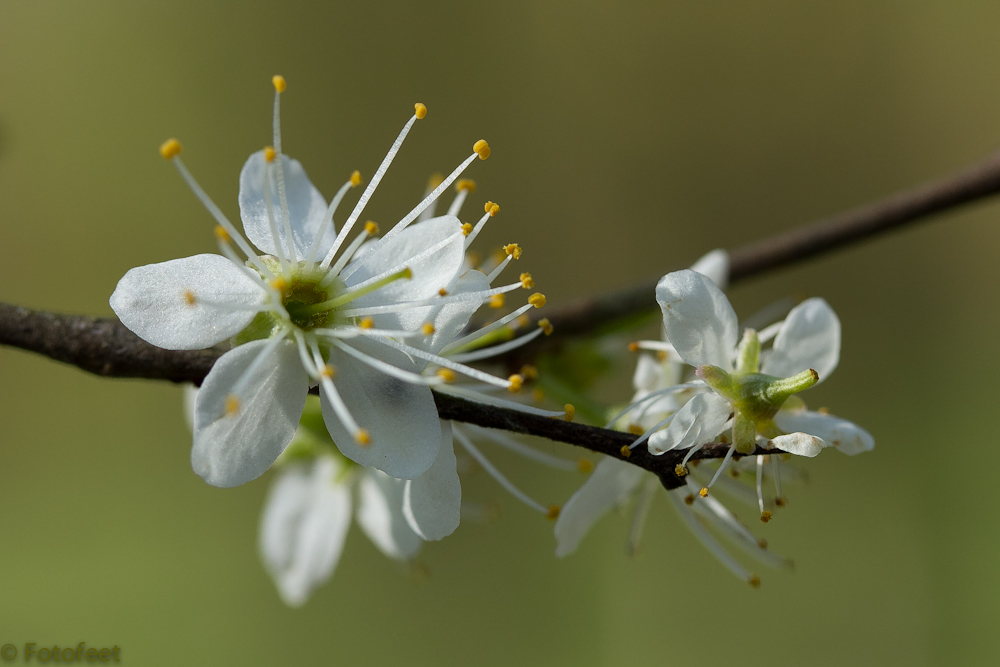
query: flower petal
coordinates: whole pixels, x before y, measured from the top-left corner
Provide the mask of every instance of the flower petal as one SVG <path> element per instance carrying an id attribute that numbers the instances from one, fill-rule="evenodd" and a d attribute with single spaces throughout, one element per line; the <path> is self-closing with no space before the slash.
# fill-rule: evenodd
<path id="1" fill-rule="evenodd" d="M 413 479 L 429 469 L 437 456 L 442 437 L 439 418 L 431 391 L 426 385 L 415 385 L 388 376 L 364 364 L 334 347 L 331 351 L 330 362 L 336 370 L 334 381 L 337 390 L 355 421 L 372 435 L 368 445 L 359 445 L 337 416 L 325 391 L 321 389 L 322 412 L 329 432 L 342 453 L 359 464 L 376 468 L 400 479 Z M 363 338 L 355 338 L 344 342 L 361 352 L 411 372 L 417 372 L 416 365 L 403 353 Z"/>
<path id="2" fill-rule="evenodd" d="M 779 449 L 797 455 L 808 457 L 814 457 L 818 455 L 827 444 L 822 439 L 813 435 L 800 432 L 796 432 L 772 438 L 770 442 Z"/>
<path id="3" fill-rule="evenodd" d="M 459 219 L 453 216 L 442 216 L 409 227 L 351 263 L 344 271 L 346 286 L 351 287 L 388 271 L 409 267 L 413 274 L 411 279 L 396 281 L 368 295 L 359 298 L 351 303 L 358 307 L 370 306 L 429 298 L 438 294 L 440 289 L 448 289 L 453 285 L 461 269 L 465 257 L 464 237 Z"/>
<path id="4" fill-rule="evenodd" d="M 699 259 L 690 269 L 704 275 L 712 280 L 720 289 L 724 290 L 728 287 L 730 263 L 728 251 L 721 249 L 716 249 L 708 253 Z"/>
<path id="5" fill-rule="evenodd" d="M 204 349 L 230 338 L 245 328 L 257 314 L 251 307 L 266 302 L 266 293 L 263 287 L 242 269 L 221 255 L 204 254 L 130 269 L 119 282 L 110 299 L 110 305 L 125 326 L 144 340 L 159 347 L 175 350 Z"/>
<path id="6" fill-rule="evenodd" d="M 600 461 L 588 479 L 573 495 L 562 509 L 554 527 L 554 532 L 557 544 L 555 553 L 557 557 L 564 557 L 574 552 L 582 539 L 598 519 L 614 506 L 625 503 L 643 478 L 644 470 L 636 466 L 612 458 L 606 457 Z"/>
<path id="7" fill-rule="evenodd" d="M 680 408 L 667 428 L 651 434 L 648 446 L 650 453 L 657 455 L 673 449 L 685 449 L 706 444 L 713 441 L 724 429 L 733 410 L 729 401 L 713 392 L 698 393 Z"/>
<path id="8" fill-rule="evenodd" d="M 827 302 L 820 298 L 809 298 L 790 311 L 775 339 L 773 349 L 763 362 L 761 372 L 778 377 L 789 377 L 805 370 L 812 369 L 817 371 L 820 383 L 833 372 L 839 362 L 841 339 L 841 327 L 839 319 Z"/>
<path id="9" fill-rule="evenodd" d="M 272 577 L 284 602 L 295 607 L 303 605 L 315 589 L 329 579 L 339 560 L 350 523 L 351 513 L 350 488 L 335 481 L 342 467 L 333 457 L 325 456 L 311 462 L 291 464 L 280 471 L 272 484 L 262 512 L 259 535 L 259 549 L 266 568 Z"/>
<path id="10" fill-rule="evenodd" d="M 414 479 L 406 481 L 404 496 L 403 512 L 411 528 L 423 539 L 428 541 L 439 540 L 453 533 L 460 523 L 461 496 L 461 486 L 457 471 L 457 462 L 454 451 L 450 422 L 441 420 L 442 440 L 441 447 L 431 468 L 422 475 Z"/>
<path id="11" fill-rule="evenodd" d="M 821 438 L 828 444 L 849 455 L 854 455 L 872 450 L 875 444 L 873 436 L 863 428 L 847 420 L 831 415 L 805 410 L 779 410 L 775 417 L 775 421 L 779 428 L 787 432 L 799 431 L 812 434 Z"/>
<path id="12" fill-rule="evenodd" d="M 633 386 L 636 391 L 646 393 L 670 387 L 679 383 L 684 368 L 683 364 L 668 357 L 668 361 L 660 361 L 652 354 L 640 354 L 637 363 L 633 376 Z M 642 396 L 635 396 L 632 401 L 638 400 Z"/>
<path id="13" fill-rule="evenodd" d="M 668 274 L 659 281 L 656 290 L 656 298 L 661 308 L 667 338 L 684 361 L 693 366 L 710 364 L 732 371 L 732 357 L 738 338 L 738 328 L 737 317 L 725 295 L 710 278 L 692 270 L 683 270 Z"/>
<path id="14" fill-rule="evenodd" d="M 399 560 L 408 560 L 418 552 L 422 543 L 420 537 L 412 530 L 403 514 L 402 508 L 405 481 L 393 478 L 377 470 L 369 470 L 364 473 L 359 483 L 359 502 L 356 518 L 363 531 L 381 552 L 391 558 Z"/>
<path id="15" fill-rule="evenodd" d="M 309 180 L 300 162 L 281 155 L 293 241 L 298 259 L 304 259 L 314 240 L 326 213 L 327 201 Z M 262 150 L 250 155 L 240 174 L 239 206 L 246 236 L 256 247 L 268 254 L 276 254 L 265 197 L 265 170 L 268 166 Z M 287 244 L 276 178 L 276 163 L 271 164 L 273 171 L 270 179 L 270 196 L 272 209 L 283 253 L 287 255 Z M 316 256 L 323 258 L 332 245 L 335 233 L 330 225 Z"/>
<path id="16" fill-rule="evenodd" d="M 237 486 L 259 477 L 270 467 L 294 436 L 306 399 L 309 381 L 294 344 L 284 340 L 253 371 L 239 398 L 238 412 L 233 416 L 227 415 L 227 404 L 234 388 L 271 340 L 259 340 L 242 345 L 225 354 L 216 362 L 199 391 L 195 407 L 194 438 L 191 459 L 195 472 L 211 485 L 221 487 Z"/>

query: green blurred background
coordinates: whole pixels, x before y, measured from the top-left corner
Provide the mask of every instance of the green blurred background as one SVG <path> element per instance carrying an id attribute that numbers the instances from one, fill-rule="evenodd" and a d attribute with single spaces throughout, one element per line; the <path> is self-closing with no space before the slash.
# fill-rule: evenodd
<path id="1" fill-rule="evenodd" d="M 552 304 L 625 285 L 691 262 L 711 247 L 732 247 L 889 193 L 980 158 L 1000 143 L 1000 5 L 994 2 L 535 2 L 500 3 L 4 2 L 0 7 L 0 240 L 4 259 L 0 300 L 61 311 L 109 315 L 108 296 L 129 267 L 214 250 L 210 218 L 155 149 L 169 135 L 182 139 L 187 164 L 227 213 L 236 218 L 237 175 L 246 155 L 270 142 L 271 74 L 285 75 L 285 146 L 328 197 L 355 167 L 369 177 L 417 100 L 429 107 L 374 198 L 369 216 L 389 223 L 417 202 L 429 172 L 450 170 L 480 137 L 489 139 L 494 155 L 467 172 L 480 186 L 467 211 L 492 198 L 504 208 L 477 246 L 519 241 L 528 267 Z M 97 378 L 27 353 L 0 348 L 0 643 L 119 645 L 131 664 L 621 664 L 876 665 L 985 664 L 998 653 L 1000 491 L 996 442 L 999 206 L 982 203 L 876 241 L 742 284 L 730 294 L 743 315 L 787 294 L 823 295 L 844 320 L 843 360 L 836 375 L 807 398 L 867 427 L 878 440 L 875 452 L 851 459 L 832 451 L 804 465 L 811 478 L 770 525 L 752 527 L 799 565 L 793 573 L 760 571 L 764 587 L 753 591 L 712 560 L 659 497 L 638 558 L 623 555 L 627 521 L 607 518 L 564 562 L 553 558 L 552 525 L 506 496 L 482 472 L 464 478 L 467 496 L 500 501 L 503 516 L 491 524 L 466 523 L 449 540 L 427 545 L 419 559 L 429 578 L 384 558 L 354 527 L 335 577 L 301 611 L 283 607 L 257 558 L 255 529 L 268 478 L 231 491 L 209 488 L 190 471 L 180 389 L 163 383 Z M 581 479 L 496 455 L 496 463 L 542 502 L 563 502 Z"/>

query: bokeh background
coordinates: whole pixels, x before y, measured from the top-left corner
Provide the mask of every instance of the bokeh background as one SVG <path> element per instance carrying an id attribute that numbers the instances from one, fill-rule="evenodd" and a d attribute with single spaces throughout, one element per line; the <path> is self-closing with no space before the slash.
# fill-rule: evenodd
<path id="1" fill-rule="evenodd" d="M 449 171 L 480 137 L 490 140 L 494 156 L 467 172 L 480 186 L 467 211 L 492 198 L 504 208 L 478 246 L 516 241 L 552 305 L 687 265 L 711 247 L 733 247 L 907 187 L 980 158 L 1000 144 L 1000 6 L 989 2 L 614 2 L 394 3 L 122 2 L 5 2 L 0 5 L 0 300 L 60 311 L 109 315 L 108 296 L 129 267 L 213 250 L 210 218 L 155 149 L 169 135 L 183 140 L 187 164 L 227 213 L 236 218 L 237 174 L 247 155 L 270 142 L 271 74 L 285 75 L 285 146 L 328 197 L 355 167 L 370 176 L 417 100 L 429 106 L 365 215 L 390 223 L 415 204 L 431 171 Z M 816 261 L 743 283 L 730 293 L 744 315 L 788 294 L 823 295 L 844 320 L 843 357 L 836 375 L 806 398 L 865 425 L 878 439 L 875 452 L 851 459 L 832 451 L 804 465 L 810 477 L 771 524 L 752 527 L 798 563 L 793 573 L 761 571 L 763 587 L 753 591 L 712 560 L 659 497 L 637 558 L 624 555 L 625 519 L 605 518 L 570 559 L 556 561 L 550 523 L 518 504 L 481 472 L 464 478 L 468 496 L 500 503 L 498 521 L 466 524 L 444 542 L 427 545 L 415 569 L 386 560 L 354 527 L 335 577 L 300 611 L 283 607 L 256 556 L 256 527 L 267 478 L 233 490 L 210 489 L 190 471 L 180 388 L 156 382 L 97 378 L 27 353 L 0 348 L 0 643 L 120 645 L 129 664 L 612 664 L 877 665 L 985 664 L 1000 649 L 1000 491 L 996 434 L 1000 274 L 997 270 L 1000 206 L 988 201 Z M 495 454 L 497 465 L 542 502 L 564 502 L 581 479 Z M 628 367 L 610 380 L 627 397 Z"/>

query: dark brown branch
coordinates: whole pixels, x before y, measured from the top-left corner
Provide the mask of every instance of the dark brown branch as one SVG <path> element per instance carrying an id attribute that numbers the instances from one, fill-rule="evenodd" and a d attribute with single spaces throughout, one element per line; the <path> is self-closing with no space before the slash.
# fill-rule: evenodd
<path id="1" fill-rule="evenodd" d="M 730 283 L 735 283 L 773 269 L 780 268 L 874 237 L 899 227 L 985 198 L 1000 192 L 1000 150 L 981 161 L 948 176 L 936 179 L 869 204 L 802 226 L 731 251 Z M 531 313 L 535 321 L 546 316 L 556 329 L 554 335 L 548 338 L 542 337 L 513 353 L 515 365 L 545 349 L 551 349 L 567 337 L 590 333 L 602 326 L 655 308 L 654 292 L 659 275 L 631 286 L 596 297 L 582 298 L 564 305 Z"/>
<path id="2" fill-rule="evenodd" d="M 166 351 L 142 341 L 114 319 L 61 315 L 0 303 L 0 343 L 32 351 L 100 375 L 115 377 L 135 377 L 201 384 L 222 350 Z M 1000 192 L 1000 152 L 958 173 L 894 195 L 880 201 L 735 250 L 731 254 L 731 278 L 734 282 L 845 246 L 945 210 Z M 543 437 L 581 447 L 621 459 L 621 448 L 634 440 L 629 434 L 488 406 L 436 393 L 437 408 L 442 418 Z M 640 284 L 594 299 L 583 299 L 546 313 L 562 338 L 592 331 L 599 326 L 654 308 L 655 278 Z M 658 475 L 666 488 L 676 488 L 683 483 L 673 472 L 683 453 L 673 452 L 654 457 L 639 446 L 626 460 Z M 695 459 L 722 457 L 729 447 L 716 442 L 695 455 Z M 522 359 L 526 351 L 522 347 L 517 356 Z M 534 352 L 545 348 L 536 345 Z"/>

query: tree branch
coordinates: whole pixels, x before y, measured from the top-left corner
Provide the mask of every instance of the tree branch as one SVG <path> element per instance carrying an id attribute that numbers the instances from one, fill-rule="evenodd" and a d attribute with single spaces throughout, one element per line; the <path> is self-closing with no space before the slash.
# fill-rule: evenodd
<path id="1" fill-rule="evenodd" d="M 0 303 L 0 344 L 36 352 L 95 374 L 112 377 L 134 377 L 200 384 L 224 350 L 170 351 L 154 347 L 136 336 L 115 319 L 56 314 Z M 882 200 L 732 251 L 731 255 L 731 278 L 733 282 L 813 257 L 941 212 L 1000 192 L 1000 153 L 995 153 L 983 161 L 957 173 L 896 194 Z M 633 435 L 485 405 L 435 392 L 436 405 L 441 418 L 553 439 L 623 460 L 621 449 L 635 440 Z M 546 313 L 562 338 L 593 331 L 596 327 L 655 307 L 652 295 L 657 281 L 653 279 L 597 298 L 580 300 Z M 657 475 L 668 490 L 684 484 L 673 472 L 685 452 L 669 452 L 655 457 L 640 446 L 624 459 Z M 728 451 L 728 444 L 712 443 L 694 455 L 692 459 L 719 458 Z M 552 345 L 554 337 L 539 345 L 518 350 L 518 359 Z M 758 448 L 757 454 L 769 453 Z"/>

